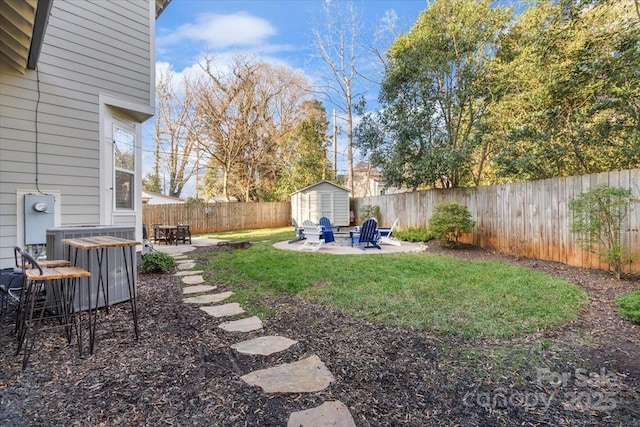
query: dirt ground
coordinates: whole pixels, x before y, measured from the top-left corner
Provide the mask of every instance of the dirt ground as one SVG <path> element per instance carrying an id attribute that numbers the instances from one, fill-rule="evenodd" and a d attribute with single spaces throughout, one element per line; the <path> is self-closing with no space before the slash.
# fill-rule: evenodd
<path id="1" fill-rule="evenodd" d="M 182 303 L 179 279 L 168 275 L 139 275 L 140 340 L 134 341 L 129 306 L 126 302 L 100 314 L 95 353 L 80 358 L 75 345 L 67 346 L 59 330 L 44 332 L 26 371 L 21 372 L 10 324 L 4 321 L 0 333 L 3 362 L 0 366 L 0 426 L 107 426 L 118 425 L 181 426 L 285 426 L 290 413 L 319 405 L 328 400 L 339 400 L 348 406 L 358 426 L 524 426 L 543 425 L 566 426 L 640 426 L 640 326 L 618 317 L 613 299 L 636 288 L 638 277 L 617 281 L 606 272 L 569 267 L 563 264 L 515 258 L 466 246 L 455 251 L 431 244 L 424 250 L 477 260 L 492 259 L 544 271 L 575 283 L 588 293 L 590 303 L 575 323 L 515 340 L 463 339 L 433 336 L 424 331 L 402 330 L 377 326 L 291 296 L 266 301 L 276 312 L 264 322 L 264 331 L 246 334 L 226 332 L 216 327 L 217 322 L 196 307 Z M 298 360 L 313 353 L 319 356 L 337 380 L 322 392 L 306 394 L 267 394 L 240 381 L 240 376 L 257 369 Z M 268 357 L 240 355 L 228 347 L 235 342 L 267 334 L 282 335 L 300 341 L 288 350 Z M 219 291 L 234 290 L 224 283 L 217 283 Z"/>

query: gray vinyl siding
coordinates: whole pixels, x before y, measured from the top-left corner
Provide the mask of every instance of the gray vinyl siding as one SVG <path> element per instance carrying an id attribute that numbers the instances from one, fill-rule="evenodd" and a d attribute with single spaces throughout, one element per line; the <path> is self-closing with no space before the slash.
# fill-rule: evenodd
<path id="1" fill-rule="evenodd" d="M 61 225 L 100 224 L 100 143 L 99 138 L 100 124 L 99 95 L 103 94 L 140 105 L 153 106 L 151 39 L 153 35 L 150 20 L 155 3 L 151 0 L 123 1 L 85 0 L 79 1 L 55 0 L 53 4 L 38 65 L 38 72 L 28 69 L 23 75 L 0 63 L 0 268 L 11 266 L 16 238 L 17 217 L 16 194 L 17 189 L 36 190 L 36 156 L 35 110 L 38 99 L 38 186 L 42 189 L 61 191 Z M 114 217 L 114 223 L 134 224 L 135 215 L 122 215 Z"/>

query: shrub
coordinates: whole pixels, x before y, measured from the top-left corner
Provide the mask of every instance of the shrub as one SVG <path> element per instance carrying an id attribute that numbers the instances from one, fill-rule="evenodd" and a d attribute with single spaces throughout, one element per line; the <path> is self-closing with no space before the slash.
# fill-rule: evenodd
<path id="1" fill-rule="evenodd" d="M 636 291 L 624 296 L 622 296 L 616 299 L 616 303 L 618 304 L 619 308 L 620 315 L 629 319 L 635 322 L 640 323 L 640 289 L 636 290 Z"/>
<path id="2" fill-rule="evenodd" d="M 475 224 L 467 207 L 454 202 L 449 203 L 442 203 L 437 205 L 429 222 L 429 230 L 434 237 L 451 242 L 457 242 L 460 236 L 471 231 Z"/>
<path id="3" fill-rule="evenodd" d="M 412 242 L 425 242 L 434 239 L 433 235 L 428 228 L 424 227 L 410 227 L 405 230 L 400 231 L 396 229 L 393 233 L 394 236 L 400 240 Z"/>
<path id="4" fill-rule="evenodd" d="M 632 259 L 631 255 L 624 255 L 628 252 L 622 241 L 622 232 L 624 220 L 632 206 L 632 190 L 605 186 L 598 186 L 580 194 L 570 201 L 569 208 L 573 215 L 571 231 L 579 235 L 578 242 L 585 250 L 597 254 L 602 262 L 606 262 L 614 271 L 619 280 L 624 263 Z"/>
<path id="5" fill-rule="evenodd" d="M 365 205 L 360 208 L 359 213 L 359 219 L 363 221 L 367 220 L 367 219 L 372 217 L 379 221 L 380 217 L 380 207 L 376 205 Z"/>
<path id="6" fill-rule="evenodd" d="M 167 273 L 171 272 L 175 269 L 176 265 L 174 258 L 167 254 L 162 252 L 150 252 L 143 257 L 141 269 L 143 273 Z"/>

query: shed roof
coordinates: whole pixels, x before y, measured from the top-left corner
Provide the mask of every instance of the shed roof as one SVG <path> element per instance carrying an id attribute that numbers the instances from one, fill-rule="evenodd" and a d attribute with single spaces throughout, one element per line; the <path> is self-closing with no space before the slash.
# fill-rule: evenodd
<path id="1" fill-rule="evenodd" d="M 296 194 L 307 190 L 313 187 L 323 184 L 329 184 L 337 188 L 346 192 L 350 192 L 347 188 L 340 186 L 330 181 L 326 180 L 322 180 L 315 183 L 301 189 L 291 194 Z"/>

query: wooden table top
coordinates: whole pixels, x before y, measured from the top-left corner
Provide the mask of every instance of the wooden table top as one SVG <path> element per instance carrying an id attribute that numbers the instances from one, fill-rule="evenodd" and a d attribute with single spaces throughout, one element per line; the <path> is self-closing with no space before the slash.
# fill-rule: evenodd
<path id="1" fill-rule="evenodd" d="M 40 274 L 40 270 L 36 268 L 27 270 L 26 269 L 25 274 L 28 280 L 52 280 L 70 278 L 74 278 L 87 277 L 92 276 L 90 272 L 78 267 L 71 266 L 72 267 L 42 268 L 42 274 Z"/>
<path id="2" fill-rule="evenodd" d="M 130 240 L 111 236 L 91 236 L 85 237 L 64 239 L 60 240 L 63 244 L 85 250 L 134 246 L 141 245 L 142 243 L 134 240 Z"/>

